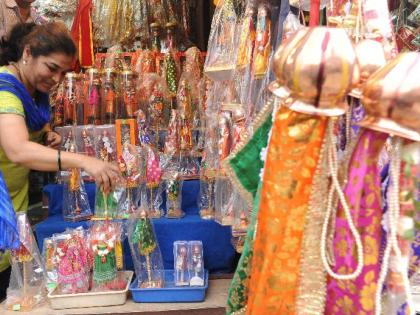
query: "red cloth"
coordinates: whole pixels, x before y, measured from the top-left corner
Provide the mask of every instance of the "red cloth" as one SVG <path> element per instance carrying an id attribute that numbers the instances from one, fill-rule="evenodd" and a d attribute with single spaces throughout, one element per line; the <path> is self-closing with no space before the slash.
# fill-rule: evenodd
<path id="1" fill-rule="evenodd" d="M 92 4 L 92 0 L 79 0 L 74 19 L 72 27 L 71 32 L 72 37 L 76 44 L 78 48 L 79 62 L 82 67 L 89 67 L 93 66 L 94 60 L 93 46 L 92 25 L 92 21 L 91 14 L 93 5 Z"/>
<path id="2" fill-rule="evenodd" d="M 318 26 L 319 24 L 319 20 L 320 4 L 320 0 L 311 0 L 310 5 L 310 15 L 309 26 Z"/>

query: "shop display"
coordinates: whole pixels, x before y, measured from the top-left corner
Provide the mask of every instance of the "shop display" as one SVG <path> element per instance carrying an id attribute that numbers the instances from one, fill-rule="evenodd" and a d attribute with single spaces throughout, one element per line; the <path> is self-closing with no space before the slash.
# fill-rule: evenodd
<path id="1" fill-rule="evenodd" d="M 20 311 L 25 312 L 30 311 L 45 300 L 44 281 L 44 265 L 27 217 L 26 213 L 20 212 L 16 214 L 17 218 L 17 229 L 19 233 L 19 240 L 20 244 L 18 248 L 11 251 L 11 262 L 12 270 L 5 304 L 6 310 Z"/>
<path id="2" fill-rule="evenodd" d="M 9 200 L 2 200 L 10 212 L 0 224 L 9 230 L 0 240 L 0 250 L 11 249 L 12 274 L 5 305 L 8 310 L 29 311 L 41 303 L 47 291 L 51 308 L 97 305 L 102 298 L 108 306 L 116 295 L 124 299 L 132 275 L 124 269 L 133 263 L 137 279 L 130 285 L 134 302 L 202 302 L 210 273 L 231 270 L 233 266 L 217 266 L 228 251 L 241 253 L 227 296 L 226 314 L 414 314 L 414 294 L 418 288 L 419 245 L 416 221 L 418 201 L 419 85 L 419 0 L 308 1 L 213 0 L 210 12 L 192 0 L 88 0 L 80 3 L 44 0 L 34 2 L 36 22 L 64 18 L 78 47 L 79 60 L 50 95 L 52 107 L 51 127 L 61 136 L 61 151 L 83 154 L 119 166 L 121 178 L 106 190 L 82 169 L 70 168 L 59 171 L 57 181 L 61 186 L 46 188 L 51 214 L 61 212 L 65 221 L 89 220 L 93 215 L 89 202 L 95 192 L 95 211 L 88 229 L 70 227 L 68 222 L 58 231 L 36 235 L 43 248 L 40 256 L 26 216 L 18 212 L 16 230 Z M 201 52 L 192 42 L 203 48 L 203 30 L 195 27 L 213 13 L 206 52 Z M 173 232 L 182 230 L 188 225 L 184 238 Z M 132 258 L 124 252 L 126 237 Z M 218 245 L 223 238 L 228 248 Z M 89 304 L 81 301 L 90 295 Z M 215 254 L 214 246 L 223 249 Z"/>

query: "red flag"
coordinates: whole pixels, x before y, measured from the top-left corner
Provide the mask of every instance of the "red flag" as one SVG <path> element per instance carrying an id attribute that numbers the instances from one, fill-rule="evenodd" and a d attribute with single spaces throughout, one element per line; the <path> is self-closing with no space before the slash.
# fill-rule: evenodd
<path id="1" fill-rule="evenodd" d="M 320 0 L 311 0 L 310 5 L 310 15 L 309 26 L 318 26 L 320 21 L 319 20 L 320 2 Z"/>

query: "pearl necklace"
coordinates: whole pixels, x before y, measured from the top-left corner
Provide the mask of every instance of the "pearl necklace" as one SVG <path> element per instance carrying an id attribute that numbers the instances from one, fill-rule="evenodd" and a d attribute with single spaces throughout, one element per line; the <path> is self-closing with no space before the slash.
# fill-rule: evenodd
<path id="1" fill-rule="evenodd" d="M 388 272 L 391 253 L 392 249 L 394 251 L 398 264 L 402 263 L 402 254 L 398 244 L 397 229 L 400 214 L 399 199 L 399 184 L 401 160 L 401 138 L 397 137 L 391 137 L 392 145 L 390 160 L 390 178 L 392 184 L 389 195 L 389 208 L 387 212 L 389 225 L 389 231 L 387 237 L 387 243 L 384 253 L 383 262 L 381 268 L 376 291 L 375 302 L 376 307 L 375 312 L 376 315 L 381 315 L 382 311 L 382 304 L 381 300 L 382 294 L 382 289 Z M 407 272 L 403 272 L 402 274 L 404 290 L 407 300 L 407 304 L 410 314 L 415 314 L 415 308 L 414 308 L 410 285 Z"/>
<path id="2" fill-rule="evenodd" d="M 321 247 L 320 245 L 322 263 L 328 274 L 333 278 L 339 280 L 351 280 L 357 278 L 362 272 L 364 263 L 363 246 L 360 235 L 352 220 L 350 209 L 337 177 L 338 169 L 337 154 L 336 150 L 337 140 L 333 130 L 334 124 L 334 119 L 330 119 L 328 125 L 327 133 L 328 141 L 328 145 L 327 150 L 330 173 L 332 184 L 329 191 L 327 202 L 327 208 L 321 234 Z M 351 233 L 355 240 L 357 252 L 358 263 L 354 272 L 349 274 L 337 274 L 332 270 L 328 261 L 326 250 L 327 235 L 328 227 L 331 215 L 336 211 L 333 206 L 334 194 L 336 190 L 340 202 L 341 202 Z"/>

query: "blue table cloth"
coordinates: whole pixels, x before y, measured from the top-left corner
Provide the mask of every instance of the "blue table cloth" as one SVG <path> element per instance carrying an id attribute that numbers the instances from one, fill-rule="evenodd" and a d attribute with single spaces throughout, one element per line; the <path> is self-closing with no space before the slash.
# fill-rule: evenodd
<path id="1" fill-rule="evenodd" d="M 199 190 L 199 180 L 193 180 L 189 181 L 184 181 L 182 192 L 182 208 L 187 215 L 181 219 L 172 219 L 162 218 L 153 220 L 155 230 L 164 261 L 164 265 L 165 269 L 173 269 L 173 242 L 177 240 L 201 240 L 203 243 L 205 266 L 211 273 L 229 273 L 234 271 L 235 257 L 235 251 L 231 243 L 231 231 L 230 227 L 222 226 L 215 222 L 201 219 L 198 213 L 197 199 Z M 89 221 L 76 222 L 68 222 L 64 221 L 61 213 L 62 205 L 63 185 L 46 185 L 43 192 L 47 195 L 49 203 L 49 217 L 44 221 L 35 226 L 35 232 L 40 250 L 42 247 L 44 238 L 49 237 L 55 233 L 63 232 L 67 228 L 75 228 L 79 226 L 88 227 L 90 223 Z M 133 266 L 127 240 L 124 243 L 124 256 L 127 269 L 133 269 Z M 95 184 L 87 184 L 86 189 L 91 207 L 93 210 L 95 195 Z"/>

